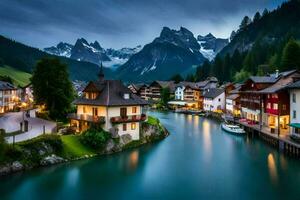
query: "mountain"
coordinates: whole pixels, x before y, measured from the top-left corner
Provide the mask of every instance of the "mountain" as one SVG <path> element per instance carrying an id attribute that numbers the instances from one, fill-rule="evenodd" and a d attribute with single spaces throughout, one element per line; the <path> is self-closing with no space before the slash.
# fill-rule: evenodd
<path id="1" fill-rule="evenodd" d="M 31 73 L 37 61 L 44 57 L 53 57 L 58 58 L 62 62 L 68 65 L 71 80 L 86 80 L 84 81 L 92 80 L 97 78 L 97 73 L 99 70 L 99 66 L 88 62 L 81 62 L 71 59 L 64 57 L 52 55 L 40 50 L 36 48 L 30 47 L 23 44 L 4 37 L 0 35 L 0 61 L 3 65 L 7 65 L 19 70 L 26 72 Z M 104 72 L 106 77 L 110 78 L 114 75 L 111 70 L 107 68 L 104 68 Z"/>
<path id="2" fill-rule="evenodd" d="M 71 56 L 70 58 L 80 61 L 85 61 L 90 62 L 95 64 L 99 64 L 103 61 L 111 61 L 109 57 L 105 54 L 105 48 L 104 50 L 96 40 L 94 43 L 89 43 L 83 38 L 79 39 L 78 39 L 75 44 L 71 51 Z"/>
<path id="3" fill-rule="evenodd" d="M 270 12 L 269 13 L 266 9 L 260 18 L 251 22 L 246 26 L 243 27 L 241 26 L 231 41 L 220 53 L 221 56 L 225 56 L 228 52 L 231 56 L 236 49 L 240 52 L 245 52 L 249 50 L 254 46 L 255 42 L 260 42 L 270 44 L 284 39 L 288 37 L 292 36 L 296 38 L 300 38 L 300 0 L 291 0 L 284 3 L 276 9 Z"/>
<path id="4" fill-rule="evenodd" d="M 141 50 L 142 46 L 138 46 L 134 48 L 122 48 L 117 50 L 112 48 L 106 49 L 102 48 L 97 40 L 93 43 L 89 43 L 83 38 L 76 40 L 75 46 L 67 43 L 61 42 L 56 46 L 49 47 L 44 49 L 44 51 L 50 54 L 60 56 L 66 57 L 80 61 L 84 61 L 93 63 L 99 65 L 102 61 L 105 66 L 110 68 L 115 69 L 127 62 L 130 57 Z"/>
<path id="5" fill-rule="evenodd" d="M 203 36 L 199 35 L 197 38 L 198 42 L 200 45 L 200 51 L 203 55 L 205 57 L 209 60 L 213 60 L 218 53 L 229 43 L 229 40 L 227 39 L 217 38 L 213 35 L 210 33 L 205 36 Z"/>
<path id="6" fill-rule="evenodd" d="M 59 56 L 68 57 L 68 58 L 71 57 L 71 51 L 74 46 L 70 44 L 61 42 L 60 43 L 56 45 L 58 46 L 53 46 L 48 48 L 44 48 L 44 51 L 50 54 Z"/>
<path id="7" fill-rule="evenodd" d="M 180 30 L 172 30 L 168 27 L 164 27 L 161 32 L 160 36 L 156 38 L 150 43 L 144 46 L 142 50 L 135 54 L 123 65 L 116 70 L 118 78 L 127 81 L 149 81 L 157 79 L 166 80 L 175 74 L 185 74 L 192 73 L 199 64 L 203 63 L 206 59 L 200 52 L 200 46 L 197 40 L 192 33 L 188 29 L 181 27 Z"/>

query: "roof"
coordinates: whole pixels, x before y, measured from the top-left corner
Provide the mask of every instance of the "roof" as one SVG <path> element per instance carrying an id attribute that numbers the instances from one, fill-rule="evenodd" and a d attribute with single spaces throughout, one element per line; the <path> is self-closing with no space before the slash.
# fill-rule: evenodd
<path id="1" fill-rule="evenodd" d="M 12 84 L 7 82 L 1 81 L 0 82 L 0 90 L 16 90 L 17 88 Z"/>
<path id="2" fill-rule="evenodd" d="M 290 71 L 286 71 L 279 73 L 278 74 L 278 76 L 282 76 L 285 77 L 290 75 L 298 71 L 299 70 L 288 70 Z M 272 73 L 273 74 L 269 74 L 271 75 L 269 76 L 276 77 L 277 75 L 276 73 Z"/>
<path id="3" fill-rule="evenodd" d="M 274 83 L 279 79 L 277 76 L 277 78 L 274 76 L 251 76 L 250 78 L 253 82 L 258 83 Z"/>
<path id="4" fill-rule="evenodd" d="M 181 86 L 187 87 L 191 87 L 193 89 L 199 89 L 197 86 L 197 84 L 193 82 L 188 82 L 185 81 L 181 82 L 177 84 L 176 84 L 175 88 L 178 87 L 183 87 Z"/>
<path id="5" fill-rule="evenodd" d="M 240 97 L 240 95 L 238 94 L 232 94 L 228 96 L 227 95 L 226 99 L 234 100 Z"/>
<path id="6" fill-rule="evenodd" d="M 86 88 L 84 89 L 86 90 L 88 86 L 92 85 L 96 87 L 96 88 L 100 93 L 96 99 L 87 99 L 83 97 L 76 99 L 73 103 L 76 105 L 89 105 L 108 106 L 120 106 L 125 105 L 123 106 L 136 105 L 146 105 L 149 103 L 138 96 L 132 93 L 130 89 L 124 86 L 121 81 L 117 80 L 102 80 L 104 81 L 97 80 L 99 81 L 90 82 Z M 124 93 L 125 94 L 130 94 L 130 98 L 128 99 L 123 98 Z"/>
<path id="7" fill-rule="evenodd" d="M 299 81 L 292 83 L 285 87 L 288 89 L 300 89 L 300 79 Z"/>
<path id="8" fill-rule="evenodd" d="M 151 84 L 151 85 L 156 82 L 157 83 L 163 88 L 169 88 L 170 90 L 170 92 L 174 92 L 175 90 L 175 82 L 173 81 L 153 81 Z"/>
<path id="9" fill-rule="evenodd" d="M 212 88 L 208 90 L 207 89 L 207 93 L 206 91 L 203 96 L 206 98 L 215 98 L 223 93 L 225 90 L 221 88 Z"/>

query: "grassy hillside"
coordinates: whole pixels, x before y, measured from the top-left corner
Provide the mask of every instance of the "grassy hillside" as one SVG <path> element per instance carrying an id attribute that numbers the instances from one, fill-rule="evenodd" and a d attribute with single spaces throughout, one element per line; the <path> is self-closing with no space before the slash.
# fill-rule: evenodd
<path id="1" fill-rule="evenodd" d="M 15 85 L 18 86 L 24 86 L 30 83 L 30 80 L 31 74 L 24 72 L 20 71 L 9 66 L 4 66 L 0 67 L 0 76 L 8 76 L 12 78 Z"/>

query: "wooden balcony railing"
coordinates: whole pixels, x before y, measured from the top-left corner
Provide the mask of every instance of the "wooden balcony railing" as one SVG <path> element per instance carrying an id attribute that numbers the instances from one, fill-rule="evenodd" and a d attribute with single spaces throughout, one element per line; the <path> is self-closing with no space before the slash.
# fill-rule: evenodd
<path id="1" fill-rule="evenodd" d="M 111 123 L 120 123 L 135 122 L 145 121 L 147 117 L 146 116 L 145 114 L 140 114 L 142 115 L 135 115 L 120 117 L 122 116 L 114 117 L 113 117 L 110 119 Z"/>
<path id="2" fill-rule="evenodd" d="M 84 114 L 80 114 L 72 113 L 70 114 L 68 114 L 68 118 L 71 119 L 75 120 L 84 121 L 96 123 L 105 123 L 105 117 L 101 116 L 96 116 Z"/>

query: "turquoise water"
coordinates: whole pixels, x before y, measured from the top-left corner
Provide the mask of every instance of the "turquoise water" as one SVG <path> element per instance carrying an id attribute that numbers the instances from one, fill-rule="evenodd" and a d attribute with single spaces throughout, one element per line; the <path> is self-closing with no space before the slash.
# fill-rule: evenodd
<path id="1" fill-rule="evenodd" d="M 0 179 L 0 199 L 86 199 L 90 198 L 97 199 L 232 199 L 300 199 L 300 161 L 283 155 L 273 148 L 259 140 L 236 136 L 223 132 L 217 122 L 196 116 L 170 113 L 157 113 L 150 113 L 159 118 L 164 125 L 169 129 L 171 135 L 161 142 L 113 155 L 74 162 L 48 168 L 34 170 Z"/>

